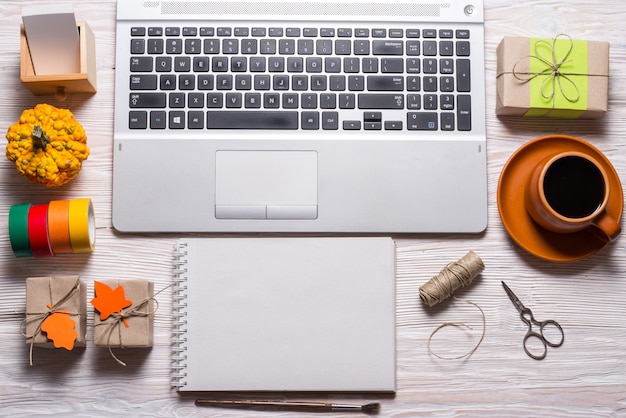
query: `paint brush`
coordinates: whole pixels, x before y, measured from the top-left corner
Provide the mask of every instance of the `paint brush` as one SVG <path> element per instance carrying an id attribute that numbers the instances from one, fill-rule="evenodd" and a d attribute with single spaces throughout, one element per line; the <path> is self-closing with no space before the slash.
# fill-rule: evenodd
<path id="1" fill-rule="evenodd" d="M 209 400 L 199 399 L 194 402 L 198 406 L 232 407 L 267 408 L 292 409 L 298 410 L 321 411 L 360 411 L 369 414 L 375 414 L 379 412 L 380 408 L 380 404 L 376 402 L 362 405 L 337 403 L 317 402 L 293 401 L 278 401 L 256 400 Z"/>

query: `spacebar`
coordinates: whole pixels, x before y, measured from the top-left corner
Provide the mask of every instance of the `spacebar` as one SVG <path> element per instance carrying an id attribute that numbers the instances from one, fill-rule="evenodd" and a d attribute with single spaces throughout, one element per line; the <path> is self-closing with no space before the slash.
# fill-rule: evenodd
<path id="1" fill-rule="evenodd" d="M 298 112 L 294 111 L 207 111 L 207 129 L 298 129 Z"/>

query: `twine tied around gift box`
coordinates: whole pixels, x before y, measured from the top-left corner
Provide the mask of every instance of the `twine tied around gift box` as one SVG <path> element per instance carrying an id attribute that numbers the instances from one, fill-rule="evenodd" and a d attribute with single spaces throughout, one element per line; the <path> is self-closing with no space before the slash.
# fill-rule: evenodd
<path id="1" fill-rule="evenodd" d="M 29 339 L 30 339 L 29 358 L 29 364 L 33 366 L 33 350 L 35 337 L 41 333 L 44 321 L 51 315 L 55 313 L 67 313 L 71 315 L 81 315 L 81 313 L 75 313 L 75 314 L 65 311 L 60 311 L 58 308 L 71 299 L 80 288 L 81 282 L 79 277 L 77 277 L 76 281 L 67 293 L 59 299 L 56 303 L 52 303 L 53 296 L 52 293 L 52 277 L 49 277 L 48 285 L 50 302 L 47 306 L 48 310 L 44 312 L 26 312 L 26 318 L 22 321 L 21 330 L 22 335 Z M 37 322 L 37 327 L 32 335 L 26 335 L 26 329 L 27 325 L 32 322 Z"/>
<path id="2" fill-rule="evenodd" d="M 573 61 L 568 59 L 573 49 L 574 45 L 572 38 L 570 36 L 561 33 L 553 38 L 551 42 L 544 40 L 535 41 L 534 48 L 535 55 L 531 55 L 521 58 L 514 66 L 512 70 L 513 76 L 518 80 L 525 83 L 530 81 L 538 77 L 544 77 L 541 84 L 540 91 L 542 97 L 547 100 L 551 101 L 552 110 L 554 110 L 556 101 L 557 85 L 560 93 L 569 103 L 576 103 L 580 98 L 580 90 L 570 76 L 589 76 L 589 74 L 566 72 L 562 71 L 562 66 Z M 542 71 L 536 72 L 522 72 L 517 70 L 518 66 L 527 59 L 534 59 L 539 61 L 546 66 Z M 559 39 L 564 37 L 569 41 L 567 49 L 560 61 L 556 55 L 556 44 Z M 547 59 L 541 55 L 541 46 L 547 46 L 551 56 Z M 568 83 L 573 89 L 575 94 L 571 96 L 567 93 L 567 89 L 563 87 L 563 83 Z M 545 88 L 550 84 L 551 90 L 546 95 Z"/>
<path id="3" fill-rule="evenodd" d="M 540 98 L 552 102 L 550 107 L 543 115 L 533 114 L 533 116 L 546 116 L 558 110 L 558 99 L 561 98 L 565 101 L 583 110 L 584 103 L 577 103 L 586 98 L 586 89 L 582 91 L 573 76 L 589 78 L 593 77 L 608 78 L 608 74 L 593 72 L 587 70 L 569 71 L 566 65 L 576 61 L 576 57 L 571 57 L 575 52 L 575 42 L 567 34 L 559 34 L 550 41 L 542 39 L 534 41 L 534 55 L 528 55 L 518 60 L 510 70 L 503 70 L 497 74 L 496 78 L 506 75 L 511 75 L 521 83 L 528 83 L 540 77 L 541 84 L 532 88 L 540 88 Z M 536 61 L 545 66 L 535 70 L 531 64 Z M 522 65 L 529 65 L 532 69 L 523 71 L 518 67 Z M 557 41 L 561 41 L 563 46 L 557 48 Z M 544 50 L 550 51 L 547 58 Z M 560 51 L 563 58 L 558 57 Z M 570 41 L 564 45 L 565 40 Z M 530 64 L 525 63 L 530 59 Z"/>
<path id="4" fill-rule="evenodd" d="M 146 317 L 154 314 L 158 308 L 158 301 L 155 297 L 171 286 L 167 286 L 156 293 L 153 296 L 145 298 L 138 303 L 120 311 L 119 313 L 115 312 L 111 313 L 107 319 L 93 326 L 105 326 L 109 328 L 105 330 L 107 337 L 107 344 L 109 352 L 113 359 L 119 364 L 125 367 L 127 364 L 121 360 L 114 354 L 110 344 L 113 333 L 117 330 L 120 343 L 120 347 L 123 347 L 122 336 L 122 324 L 126 327 L 130 326 L 126 320 L 131 317 Z M 149 312 L 140 311 L 144 306 L 152 300 L 156 304 L 153 310 Z"/>

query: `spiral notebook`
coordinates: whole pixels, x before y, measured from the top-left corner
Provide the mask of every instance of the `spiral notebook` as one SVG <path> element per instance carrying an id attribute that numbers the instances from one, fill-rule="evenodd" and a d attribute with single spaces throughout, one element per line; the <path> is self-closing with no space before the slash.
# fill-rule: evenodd
<path id="1" fill-rule="evenodd" d="M 180 391 L 279 391 L 394 392 L 396 383 L 395 328 L 395 245 L 391 238 L 314 237 L 296 238 L 193 238 L 180 240 L 176 245 L 175 312 L 174 386 Z"/>

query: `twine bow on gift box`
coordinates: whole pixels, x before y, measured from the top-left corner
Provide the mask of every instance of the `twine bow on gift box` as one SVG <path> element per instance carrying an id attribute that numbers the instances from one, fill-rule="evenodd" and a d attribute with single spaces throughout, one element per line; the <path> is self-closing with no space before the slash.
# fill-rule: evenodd
<path id="1" fill-rule="evenodd" d="M 585 73 L 571 72 L 564 71 L 563 66 L 574 61 L 569 58 L 574 48 L 574 42 L 567 34 L 560 34 L 555 37 L 550 42 L 546 40 L 537 40 L 534 44 L 534 51 L 535 55 L 531 55 L 521 58 L 514 66 L 512 72 L 513 76 L 518 80 L 524 83 L 529 82 L 539 77 L 542 77 L 540 92 L 542 98 L 551 102 L 551 110 L 556 109 L 557 85 L 559 94 L 570 103 L 575 103 L 579 101 L 581 97 L 580 90 L 577 84 L 572 80 L 571 76 L 589 76 Z M 534 71 L 522 72 L 516 68 L 528 59 L 540 61 L 538 62 L 545 67 L 540 71 Z M 557 42 L 561 38 L 566 38 L 569 42 L 565 51 L 560 59 L 557 56 Z M 548 49 L 550 56 L 547 58 L 542 56 L 542 49 Z M 546 87 L 550 88 L 546 93 Z M 571 90 L 574 94 L 569 94 Z"/>
<path id="2" fill-rule="evenodd" d="M 22 321 L 21 332 L 30 342 L 29 355 L 29 362 L 32 367 L 33 363 L 33 349 L 36 336 L 45 331 L 48 333 L 48 338 L 53 340 L 55 347 L 63 347 L 69 350 L 73 349 L 75 339 L 77 335 L 74 330 L 75 322 L 68 317 L 74 315 L 80 316 L 80 313 L 73 313 L 59 308 L 72 298 L 80 289 L 81 284 L 80 277 L 77 277 L 73 285 L 56 303 L 52 303 L 53 299 L 52 290 L 52 278 L 48 279 L 49 299 L 51 302 L 47 304 L 47 310 L 43 312 L 26 312 L 26 318 Z M 59 327 L 56 323 L 46 331 L 46 325 L 49 321 L 53 321 L 55 317 L 60 315 L 67 316 L 68 320 L 64 320 Z M 38 324 L 32 334 L 27 334 L 26 329 L 31 322 Z"/>
<path id="3" fill-rule="evenodd" d="M 100 311 L 102 322 L 95 324 L 95 327 L 105 327 L 102 335 L 106 335 L 106 342 L 109 352 L 113 359 L 122 366 L 126 366 L 126 363 L 119 359 L 113 352 L 111 346 L 111 339 L 115 332 L 117 332 L 120 347 L 124 347 L 122 332 L 123 327 L 128 328 L 129 324 L 127 320 L 132 317 L 147 317 L 153 315 L 158 308 L 158 302 L 155 297 L 169 287 L 169 286 L 150 296 L 144 298 L 139 302 L 135 304 L 131 301 L 125 299 L 123 286 L 118 286 L 115 290 L 102 283 L 96 282 L 96 293 L 103 290 L 107 291 L 112 295 L 118 291 L 118 301 L 113 303 L 118 303 L 117 307 L 113 308 L 109 305 L 111 301 L 107 301 L 105 306 L 101 302 L 97 302 L 98 297 L 94 298 L 91 303 Z M 154 301 L 154 307 L 150 312 L 144 309 L 150 301 Z"/>
<path id="4" fill-rule="evenodd" d="M 120 346 L 123 347 L 122 336 L 122 324 L 125 328 L 129 327 L 127 319 L 134 316 L 145 317 L 154 314 L 158 306 L 158 302 L 154 297 L 150 297 L 144 299 L 137 304 L 127 309 L 123 309 L 120 313 L 111 313 L 106 320 L 94 326 L 102 326 L 109 327 L 105 330 L 107 337 L 107 344 L 110 355 L 122 366 L 126 366 L 126 363 L 119 359 L 113 352 L 110 344 L 113 333 L 117 330 L 118 334 L 118 338 L 120 342 Z M 157 305 L 151 312 L 143 312 L 142 309 L 152 299 Z"/>

